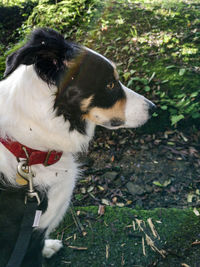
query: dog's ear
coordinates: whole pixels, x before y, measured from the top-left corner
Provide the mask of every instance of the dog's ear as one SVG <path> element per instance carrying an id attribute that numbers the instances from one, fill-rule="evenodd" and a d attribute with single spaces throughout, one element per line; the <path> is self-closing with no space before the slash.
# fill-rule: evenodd
<path id="1" fill-rule="evenodd" d="M 17 69 L 18 66 L 22 64 L 29 65 L 30 65 L 34 63 L 34 55 L 33 55 L 36 49 L 30 48 L 32 47 L 27 47 L 27 45 L 25 45 L 18 50 L 13 53 L 7 57 L 6 64 L 6 69 L 4 73 L 4 77 L 8 76 L 10 74 Z"/>
<path id="2" fill-rule="evenodd" d="M 5 71 L 4 76 L 7 76 L 13 72 L 20 64 L 29 65 L 34 64 L 36 71 L 41 77 L 43 79 L 50 82 L 48 76 L 51 76 L 54 72 L 54 74 L 64 67 L 64 61 L 70 60 L 73 56 L 73 45 L 72 45 L 64 39 L 62 35 L 55 31 L 51 29 L 45 28 L 41 28 L 36 30 L 31 34 L 29 39 L 27 43 L 22 47 L 16 51 L 7 58 L 6 67 Z"/>

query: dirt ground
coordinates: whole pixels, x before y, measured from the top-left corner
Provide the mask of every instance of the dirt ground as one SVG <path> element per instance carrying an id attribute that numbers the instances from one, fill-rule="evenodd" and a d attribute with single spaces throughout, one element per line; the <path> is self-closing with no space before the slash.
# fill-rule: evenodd
<path id="1" fill-rule="evenodd" d="M 82 206 L 103 204 L 111 206 L 128 207 L 141 209 L 150 209 L 158 207 L 175 207 L 180 208 L 191 207 L 200 207 L 200 144 L 199 146 L 200 133 L 189 134 L 176 130 L 167 130 L 164 132 L 158 132 L 154 134 L 145 134 L 135 130 L 125 129 L 114 131 L 98 128 L 96 132 L 94 140 L 91 144 L 87 155 L 82 154 L 79 160 L 85 164 L 82 167 L 84 172 L 76 187 L 73 201 L 74 205 Z"/>

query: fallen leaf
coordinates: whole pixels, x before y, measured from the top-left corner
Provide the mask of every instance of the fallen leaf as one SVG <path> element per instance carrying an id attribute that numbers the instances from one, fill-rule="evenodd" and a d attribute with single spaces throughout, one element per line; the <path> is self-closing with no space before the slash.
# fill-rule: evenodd
<path id="1" fill-rule="evenodd" d="M 99 215 L 104 215 L 105 211 L 105 206 L 103 205 L 99 205 L 98 212 Z"/>
<path id="2" fill-rule="evenodd" d="M 95 186 L 90 186 L 87 191 L 89 193 L 93 191 L 94 187 Z"/>
<path id="3" fill-rule="evenodd" d="M 116 206 L 120 207 L 124 207 L 125 206 L 124 203 L 116 203 Z"/>
<path id="4" fill-rule="evenodd" d="M 102 199 L 101 201 L 103 205 L 104 204 L 108 206 L 110 205 L 110 201 L 106 199 Z"/>
<path id="5" fill-rule="evenodd" d="M 153 181 L 153 184 L 160 187 L 167 187 L 170 183 L 171 185 L 171 180 L 170 179 L 165 181 L 163 181 L 165 182 L 161 184 L 159 181 Z"/>
<path id="6" fill-rule="evenodd" d="M 104 187 L 103 187 L 99 185 L 98 184 L 98 188 L 100 191 L 104 191 Z"/>
<path id="7" fill-rule="evenodd" d="M 187 202 L 190 203 L 192 202 L 194 197 L 196 197 L 196 195 L 192 193 L 189 193 L 187 197 Z"/>
<path id="8" fill-rule="evenodd" d="M 112 200 L 112 201 L 115 205 L 117 202 L 117 197 L 113 197 Z"/>
<path id="9" fill-rule="evenodd" d="M 197 211 L 196 206 L 193 210 L 193 212 L 194 212 L 196 216 L 200 216 L 200 214 L 198 210 Z"/>

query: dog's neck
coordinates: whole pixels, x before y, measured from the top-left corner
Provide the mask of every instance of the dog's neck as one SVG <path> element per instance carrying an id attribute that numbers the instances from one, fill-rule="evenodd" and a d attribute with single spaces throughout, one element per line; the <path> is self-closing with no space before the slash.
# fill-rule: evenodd
<path id="1" fill-rule="evenodd" d="M 95 126 L 89 122 L 87 126 L 87 134 L 83 135 L 77 131 L 69 131 L 70 126 L 69 122 L 64 120 L 62 116 L 56 116 L 56 112 L 53 108 L 55 98 L 56 88 L 53 86 L 49 86 L 38 77 L 34 70 L 33 66 L 27 66 L 21 65 L 18 69 L 7 78 L 0 83 L 0 136 L 3 137 L 8 136 L 27 146 L 41 150 L 59 150 L 65 152 L 75 153 L 87 147 L 89 142 L 93 135 Z"/>

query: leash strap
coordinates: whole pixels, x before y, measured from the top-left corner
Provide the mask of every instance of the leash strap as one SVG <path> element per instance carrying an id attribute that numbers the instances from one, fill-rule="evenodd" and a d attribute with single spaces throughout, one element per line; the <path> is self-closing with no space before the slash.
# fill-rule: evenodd
<path id="1" fill-rule="evenodd" d="M 33 229 L 33 224 L 35 216 L 36 211 L 38 206 L 36 201 L 30 201 L 28 200 L 26 205 L 24 214 L 20 228 L 20 231 L 15 246 L 8 263 L 7 263 L 6 267 L 20 267 L 21 265 L 27 250 L 31 237 Z"/>

